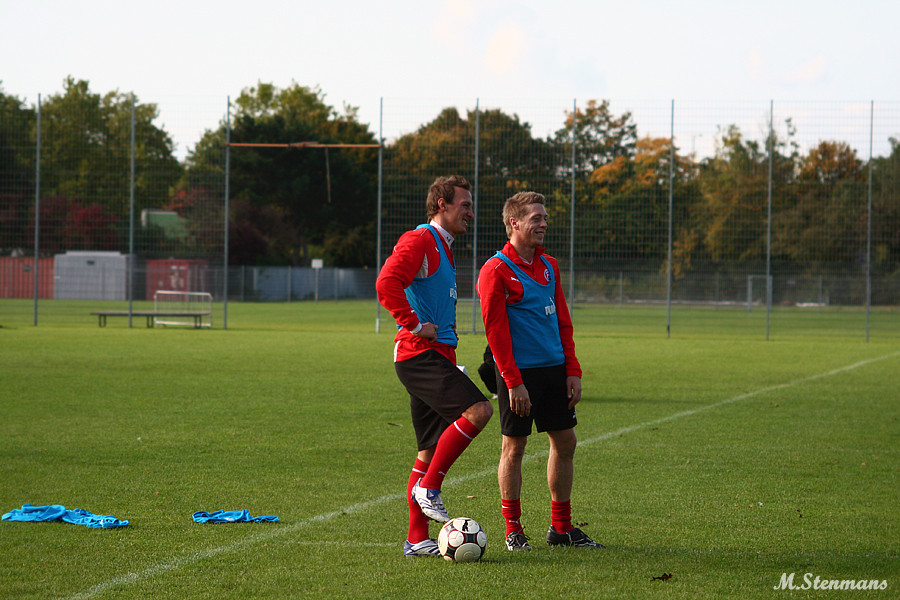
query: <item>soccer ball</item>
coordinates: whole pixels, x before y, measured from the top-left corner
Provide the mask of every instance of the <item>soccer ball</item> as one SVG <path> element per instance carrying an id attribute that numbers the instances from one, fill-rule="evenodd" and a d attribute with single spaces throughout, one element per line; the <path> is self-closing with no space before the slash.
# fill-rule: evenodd
<path id="1" fill-rule="evenodd" d="M 442 556 L 445 560 L 459 562 L 471 562 L 480 560 L 486 550 L 486 534 L 480 525 L 472 519 L 464 517 L 457 517 L 445 523 L 440 530 L 438 537 L 438 546 Z"/>

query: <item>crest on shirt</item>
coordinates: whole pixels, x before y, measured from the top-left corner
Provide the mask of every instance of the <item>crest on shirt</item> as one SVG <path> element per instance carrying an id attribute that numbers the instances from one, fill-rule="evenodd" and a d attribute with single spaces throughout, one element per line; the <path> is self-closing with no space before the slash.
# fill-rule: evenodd
<path id="1" fill-rule="evenodd" d="M 549 269 L 546 269 L 545 267 L 544 273 L 545 281 L 549 282 L 551 280 L 550 273 Z"/>

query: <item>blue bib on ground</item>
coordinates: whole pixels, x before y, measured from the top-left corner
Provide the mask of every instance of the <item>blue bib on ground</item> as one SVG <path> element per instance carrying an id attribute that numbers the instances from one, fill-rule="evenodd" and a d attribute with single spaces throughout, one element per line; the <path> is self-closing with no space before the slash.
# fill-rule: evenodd
<path id="1" fill-rule="evenodd" d="M 563 365 L 565 361 L 554 300 L 555 290 L 555 276 L 552 266 L 546 258 L 540 257 L 546 266 L 549 280 L 547 284 L 540 284 L 527 274 L 499 250 L 495 255 L 507 264 L 523 285 L 524 293 L 522 300 L 514 304 L 507 305 L 507 311 L 515 361 L 518 368 L 531 368 Z"/>
<path id="2" fill-rule="evenodd" d="M 127 526 L 130 522 L 126 520 L 120 520 L 111 515 L 96 515 L 84 509 L 77 509 L 68 510 L 62 505 L 35 506 L 30 504 L 24 504 L 21 509 L 15 509 L 2 515 L 2 521 L 23 521 L 32 522 L 61 521 L 73 524 L 86 526 L 92 528 L 102 528 L 107 529 Z"/>
<path id="3" fill-rule="evenodd" d="M 227 511 L 223 510 L 219 510 L 211 512 L 203 511 L 197 511 L 192 514 L 193 520 L 198 523 L 223 523 L 246 522 L 279 522 L 278 516 L 260 516 L 254 517 L 250 515 L 248 510 L 244 509 L 242 510 L 233 510 Z"/>
<path id="4" fill-rule="evenodd" d="M 420 322 L 431 322 L 437 327 L 437 341 L 455 347 L 459 344 L 456 332 L 456 305 L 457 299 L 456 270 L 444 249 L 444 243 L 437 231 L 429 225 L 419 225 L 417 229 L 427 228 L 434 236 L 441 259 L 439 267 L 432 275 L 422 278 L 416 278 L 405 291 L 408 302 L 419 318 Z"/>

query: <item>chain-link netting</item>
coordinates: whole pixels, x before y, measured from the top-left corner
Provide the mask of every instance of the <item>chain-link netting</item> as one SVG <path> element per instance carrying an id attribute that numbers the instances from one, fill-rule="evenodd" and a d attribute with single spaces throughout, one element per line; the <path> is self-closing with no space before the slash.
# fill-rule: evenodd
<path id="1" fill-rule="evenodd" d="M 31 102 L 0 95 L 0 291 L 1 299 L 124 301 L 151 301 L 156 290 L 211 293 L 216 301 L 360 297 L 374 298 L 373 276 L 401 233 L 425 221 L 425 193 L 436 175 L 461 174 L 472 182 L 477 220 L 454 245 L 458 276 L 460 332 L 479 330 L 480 314 L 474 291 L 478 268 L 507 241 L 500 214 L 504 200 L 521 189 L 545 195 L 551 223 L 545 249 L 558 259 L 570 304 L 666 305 L 754 311 L 784 308 L 895 307 L 900 303 L 900 102 L 754 102 L 494 99 L 384 100 L 379 124 L 357 126 L 352 115 L 322 113 L 317 130 L 301 112 L 318 110 L 316 91 L 294 94 L 297 103 L 285 114 L 262 93 L 229 106 L 227 99 L 153 99 L 152 103 L 119 91 L 96 95 L 84 82 L 67 80 L 64 91 Z M 384 141 L 380 174 L 377 150 L 281 150 L 226 148 L 232 129 L 240 141 L 305 142 L 285 137 L 308 134 L 312 141 L 338 143 Z"/>

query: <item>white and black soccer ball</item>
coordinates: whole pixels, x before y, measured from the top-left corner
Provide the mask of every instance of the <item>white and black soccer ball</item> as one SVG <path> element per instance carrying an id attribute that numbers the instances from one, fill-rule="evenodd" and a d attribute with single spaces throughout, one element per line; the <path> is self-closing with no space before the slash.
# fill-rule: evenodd
<path id="1" fill-rule="evenodd" d="M 441 554 L 445 560 L 459 562 L 471 562 L 480 560 L 485 552 L 487 539 L 484 531 L 480 524 L 474 520 L 466 517 L 458 517 L 450 520 L 443 525 L 438 536 L 438 546 Z"/>

